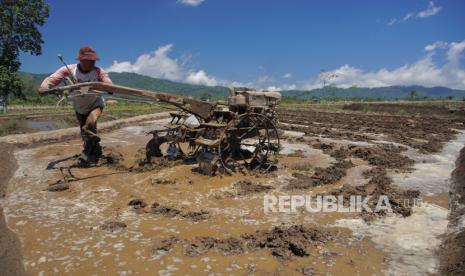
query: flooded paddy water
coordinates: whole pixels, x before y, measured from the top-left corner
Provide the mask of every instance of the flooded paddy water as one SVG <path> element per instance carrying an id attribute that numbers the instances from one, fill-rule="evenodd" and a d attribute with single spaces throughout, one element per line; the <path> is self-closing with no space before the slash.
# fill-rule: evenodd
<path id="1" fill-rule="evenodd" d="M 445 143 L 440 152 L 427 152 L 435 144 L 422 144 L 409 136 L 382 130 L 388 135 L 374 141 L 378 129 L 365 129 L 348 135 L 338 123 L 332 122 L 332 127 L 315 135 L 307 129 L 294 128 L 284 134 L 278 170 L 267 174 L 239 173 L 209 177 L 195 172 L 196 165 L 174 163 L 147 170 L 132 170 L 143 155 L 149 138 L 145 132 L 164 124 L 167 120 L 157 120 L 138 126 L 127 127 L 101 135 L 104 155 L 111 156 L 114 162 L 91 168 L 73 167 L 81 147 L 80 139 L 16 150 L 14 154 L 18 167 L 8 186 L 7 196 L 0 201 L 10 229 L 19 236 L 26 273 L 44 275 L 54 274 L 185 275 L 212 274 L 216 275 L 275 274 L 329 275 L 435 274 L 438 268 L 437 252 L 442 234 L 446 231 L 448 210 L 447 204 L 448 178 L 465 137 L 463 132 L 434 138 L 434 143 Z M 421 199 L 422 206 L 401 206 L 392 213 L 374 215 L 355 213 L 310 213 L 301 208 L 295 212 L 264 212 L 264 195 L 291 195 L 348 194 L 350 190 L 365 195 L 385 193 L 399 200 Z M 68 187 L 60 191 L 49 191 L 50 185 L 63 178 L 63 174 L 72 177 Z"/>

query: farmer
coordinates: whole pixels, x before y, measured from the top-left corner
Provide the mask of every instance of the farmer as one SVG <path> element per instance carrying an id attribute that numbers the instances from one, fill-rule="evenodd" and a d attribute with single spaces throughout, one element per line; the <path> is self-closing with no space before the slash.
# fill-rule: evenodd
<path id="1" fill-rule="evenodd" d="M 96 135 L 97 131 L 97 121 L 102 113 L 104 106 L 104 100 L 102 96 L 96 93 L 90 93 L 88 94 L 76 95 L 70 96 L 80 126 L 81 136 L 84 142 L 83 149 L 80 158 L 83 162 L 92 163 L 96 163 L 102 154 L 102 150 L 100 144 L 100 138 Z M 76 58 L 80 63 L 62 67 L 43 81 L 39 89 L 39 93 L 59 85 L 62 81 L 67 80 L 74 83 L 93 82 L 97 81 L 112 84 L 111 80 L 102 68 L 95 66 L 96 61 L 100 59 L 93 48 L 89 46 L 82 46 Z M 70 91 L 65 91 L 64 94 L 67 95 Z"/>

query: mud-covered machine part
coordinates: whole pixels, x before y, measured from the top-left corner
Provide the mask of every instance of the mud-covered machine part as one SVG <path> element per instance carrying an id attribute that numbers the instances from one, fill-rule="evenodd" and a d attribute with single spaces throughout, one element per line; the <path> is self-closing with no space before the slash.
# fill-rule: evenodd
<path id="1" fill-rule="evenodd" d="M 219 104 L 166 93 L 136 89 L 122 86 L 106 84 L 98 82 L 91 82 L 61 87 L 53 91 L 78 89 L 83 93 L 90 91 L 102 91 L 142 97 L 173 105 L 181 109 L 181 112 L 170 112 L 171 120 L 168 124 L 161 128 L 148 132 L 152 137 L 146 146 L 146 158 L 149 163 L 152 158 L 166 157 L 171 160 L 182 158 L 187 161 L 197 162 L 202 173 L 212 175 L 219 171 L 229 173 L 242 170 L 268 171 L 276 168 L 277 163 L 276 156 L 280 148 L 279 134 L 276 128 L 277 118 L 275 110 L 281 99 L 281 94 L 277 92 L 258 91 L 245 89 L 239 91 L 231 88 L 227 104 Z"/>
<path id="2" fill-rule="evenodd" d="M 216 106 L 207 120 L 188 112 L 171 112 L 171 121 L 161 130 L 152 131 L 153 137 L 149 143 L 148 152 L 158 152 L 154 157 L 165 156 L 169 159 L 183 158 L 187 160 L 194 160 L 198 163 L 200 172 L 211 176 L 217 172 L 231 173 L 245 169 L 264 172 L 275 169 L 277 164 L 277 153 L 280 148 L 279 136 L 275 125 L 276 119 L 274 107 L 280 102 L 280 94 L 275 92 L 239 91 L 232 90 L 227 106 Z M 165 153 L 161 153 L 164 149 Z"/>

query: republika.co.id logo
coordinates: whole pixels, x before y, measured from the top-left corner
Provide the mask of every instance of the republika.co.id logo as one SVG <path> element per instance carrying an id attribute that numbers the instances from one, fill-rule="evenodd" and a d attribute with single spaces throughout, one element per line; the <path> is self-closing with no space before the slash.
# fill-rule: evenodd
<path id="1" fill-rule="evenodd" d="M 337 196 L 333 195 L 319 195 L 315 196 L 307 195 L 264 195 L 263 203 L 265 213 L 291 213 L 303 210 L 311 213 L 322 212 L 340 212 L 347 213 L 352 212 L 356 213 L 363 212 L 373 213 L 386 212 L 392 212 L 391 204 L 388 195 L 381 195 L 377 197 L 356 195 L 350 195 L 349 197 L 341 195 Z M 405 207 L 411 207 L 416 206 L 421 207 L 422 203 L 421 199 L 415 199 L 414 203 L 408 202 L 404 202 Z"/>

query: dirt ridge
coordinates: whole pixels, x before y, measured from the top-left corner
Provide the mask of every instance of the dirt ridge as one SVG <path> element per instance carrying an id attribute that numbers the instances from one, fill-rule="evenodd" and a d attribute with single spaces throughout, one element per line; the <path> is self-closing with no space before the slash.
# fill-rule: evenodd
<path id="1" fill-rule="evenodd" d="M 18 238 L 8 227 L 6 223 L 2 207 L 0 205 L 0 276 L 7 276 L 26 275 L 23 263 L 22 264 L 21 246 Z M 0 156 L 2 156 L 0 163 L 0 198 L 5 196 L 7 185 L 17 168 L 16 160 L 13 154 L 14 150 L 14 146 L 4 143 L 0 143 Z"/>
<path id="2" fill-rule="evenodd" d="M 440 251 L 440 266 L 439 271 L 441 275 L 463 275 L 465 268 L 465 228 L 460 225 L 460 221 L 465 219 L 465 147 L 463 147 L 457 160 L 456 161 L 456 167 L 452 173 L 450 191 L 449 190 L 450 208 L 449 222 L 447 231 L 442 243 Z"/>
<path id="3" fill-rule="evenodd" d="M 157 241 L 151 250 L 154 255 L 160 251 L 169 251 L 177 244 L 183 245 L 184 249 L 184 255 L 189 256 L 201 256 L 207 254 L 211 249 L 225 255 L 240 254 L 246 251 L 253 251 L 261 249 L 267 249 L 271 251 L 271 254 L 281 260 L 289 260 L 295 257 L 300 257 L 309 256 L 312 250 L 316 245 L 323 244 L 333 239 L 331 232 L 333 230 L 322 230 L 316 227 L 300 225 L 294 225 L 290 226 L 276 226 L 269 230 L 258 230 L 253 233 L 242 234 L 238 237 L 219 238 L 204 236 L 200 236 L 189 239 L 180 239 L 173 236 Z"/>

